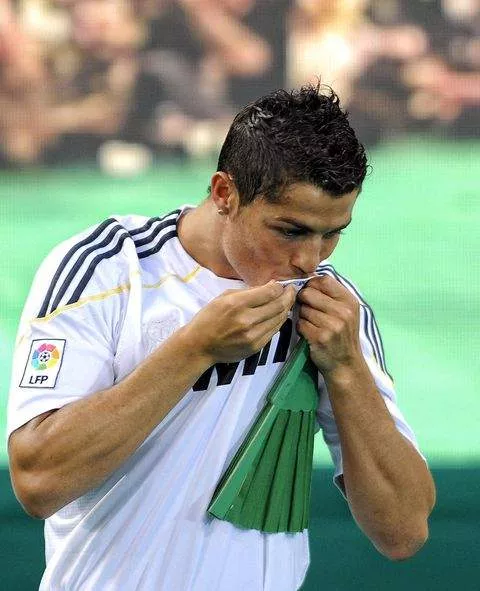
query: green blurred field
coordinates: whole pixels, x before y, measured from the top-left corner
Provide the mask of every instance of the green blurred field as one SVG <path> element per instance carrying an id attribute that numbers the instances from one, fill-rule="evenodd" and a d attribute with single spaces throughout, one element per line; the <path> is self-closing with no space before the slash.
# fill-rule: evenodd
<path id="1" fill-rule="evenodd" d="M 457 464 L 479 460 L 478 419 L 480 408 L 480 372 L 478 364 L 480 303 L 480 250 L 478 236 L 480 213 L 475 170 L 480 154 L 480 143 L 450 143 L 411 141 L 386 146 L 371 153 L 372 173 L 367 180 L 354 214 L 354 221 L 334 255 L 336 267 L 356 282 L 374 308 L 383 336 L 389 370 L 395 379 L 401 408 L 416 431 L 423 451 L 435 463 Z M 154 170 L 134 179 L 111 179 L 92 169 L 44 170 L 2 173 L 0 177 L 1 243 L 0 269 L 2 280 L 0 287 L 0 430 L 4 429 L 11 356 L 18 318 L 37 264 L 57 242 L 112 214 L 129 212 L 157 215 L 183 203 L 196 203 L 204 197 L 214 163 L 160 163 Z M 327 461 L 322 442 L 317 441 L 316 459 L 321 464 Z M 5 460 L 5 446 L 0 446 L 0 462 Z"/>

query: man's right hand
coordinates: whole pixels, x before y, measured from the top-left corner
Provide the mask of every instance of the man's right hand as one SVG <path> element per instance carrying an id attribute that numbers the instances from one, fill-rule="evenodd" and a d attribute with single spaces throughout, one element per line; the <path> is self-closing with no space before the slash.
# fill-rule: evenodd
<path id="1" fill-rule="evenodd" d="M 213 300 L 199 312 L 186 327 L 192 342 L 199 352 L 210 360 L 212 365 L 219 362 L 234 362 L 252 355 L 261 349 L 283 325 L 295 300 L 296 292 L 292 286 L 284 287 L 273 280 L 264 285 L 246 289 L 228 290 Z"/>

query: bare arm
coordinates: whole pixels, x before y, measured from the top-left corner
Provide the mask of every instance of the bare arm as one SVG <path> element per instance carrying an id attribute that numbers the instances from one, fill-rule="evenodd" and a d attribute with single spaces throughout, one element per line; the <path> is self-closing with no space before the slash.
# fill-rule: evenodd
<path id="1" fill-rule="evenodd" d="M 68 503 L 99 485 L 130 456 L 191 387 L 202 373 L 215 362 L 236 360 L 246 357 L 264 346 L 282 325 L 294 300 L 294 292 L 272 283 L 261 287 L 227 293 L 217 298 L 195 316 L 189 324 L 179 330 L 147 358 L 128 376 L 120 383 L 56 410 L 40 415 L 12 433 L 9 442 L 10 465 L 13 484 L 17 496 L 28 512 L 35 517 L 46 518 Z"/>
<path id="2" fill-rule="evenodd" d="M 267 69 L 271 61 L 271 51 L 269 45 L 239 20 L 232 15 L 220 4 L 210 0 L 203 0 L 199 2 L 195 0 L 182 0 L 180 3 L 196 31 L 209 47 L 221 55 L 223 63 L 227 66 L 230 73 L 244 75 L 259 75 Z"/>
<path id="3" fill-rule="evenodd" d="M 137 72 L 137 65 L 135 57 L 127 56 L 118 58 L 114 61 L 105 75 L 104 89 L 73 101 L 54 105 L 49 108 L 46 114 L 48 127 L 57 135 L 68 133 L 88 133 L 109 134 L 116 133 L 124 121 L 127 114 Z"/>
<path id="4" fill-rule="evenodd" d="M 298 295 L 301 303 L 299 330 L 309 342 L 312 359 L 324 376 L 340 438 L 343 462 L 343 481 L 348 501 L 354 518 L 379 551 L 395 561 L 410 557 L 421 547 L 428 537 L 427 519 L 435 503 L 435 489 L 432 478 L 421 456 L 397 429 L 364 359 L 359 340 L 359 304 L 355 297 L 337 281 L 330 277 L 315 279 Z"/>
<path id="5" fill-rule="evenodd" d="M 426 464 L 409 441 L 398 431 L 365 363 L 361 361 L 357 367 L 343 368 L 326 374 L 326 382 L 341 442 L 343 465 L 343 481 L 350 508 L 357 523 L 380 552 L 394 560 L 409 558 L 420 549 L 428 537 L 427 518 L 435 503 L 435 488 Z"/>
<path id="6" fill-rule="evenodd" d="M 209 365 L 208 359 L 196 350 L 187 340 L 183 330 L 178 333 L 146 359 L 140 366 L 119 384 L 56 410 L 37 417 L 13 433 L 9 442 L 9 451 L 13 484 L 20 501 L 33 516 L 44 518 L 49 516 L 61 507 L 91 489 L 99 485 L 132 454 L 153 429 L 193 384 L 197 378 Z"/>

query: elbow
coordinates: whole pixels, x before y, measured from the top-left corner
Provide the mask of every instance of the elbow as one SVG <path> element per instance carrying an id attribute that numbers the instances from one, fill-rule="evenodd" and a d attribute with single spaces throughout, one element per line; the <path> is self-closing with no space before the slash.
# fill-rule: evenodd
<path id="1" fill-rule="evenodd" d="M 47 519 L 61 507 L 58 503 L 60 496 L 55 484 L 59 482 L 58 474 L 54 474 L 48 467 L 48 462 L 45 458 L 49 458 L 48 447 L 36 435 L 36 428 L 51 412 L 40 415 L 10 435 L 8 445 L 10 476 L 13 489 L 16 497 L 27 514 L 36 519 Z"/>
<path id="2" fill-rule="evenodd" d="M 387 542 L 376 544 L 378 550 L 391 561 L 396 562 L 407 560 L 415 555 L 424 545 L 428 539 L 428 525 L 425 523 L 424 525 L 410 532 L 406 532 L 401 536 L 393 541 L 391 539 Z"/>
<path id="3" fill-rule="evenodd" d="M 46 483 L 46 479 L 44 476 L 28 472 L 20 472 L 17 470 L 11 470 L 11 477 L 13 489 L 16 497 L 26 513 L 33 518 L 42 520 L 51 516 L 57 509 L 51 505 L 51 495 L 49 495 Z"/>

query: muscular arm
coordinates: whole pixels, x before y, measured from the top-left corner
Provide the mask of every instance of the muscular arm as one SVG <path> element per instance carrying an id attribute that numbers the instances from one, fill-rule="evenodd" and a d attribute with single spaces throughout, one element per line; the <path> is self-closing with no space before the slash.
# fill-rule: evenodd
<path id="1" fill-rule="evenodd" d="M 379 551 L 395 561 L 412 556 L 426 541 L 428 534 L 427 520 L 435 501 L 435 489 L 432 478 L 421 456 L 397 429 L 364 359 L 359 340 L 359 304 L 355 297 L 333 277 L 321 277 L 310 282 L 308 287 L 301 291 L 298 298 L 301 303 L 299 330 L 309 342 L 312 359 L 322 373 L 327 387 L 340 439 L 343 462 L 343 481 L 348 501 L 354 518 Z"/>
<path id="2" fill-rule="evenodd" d="M 120 383 L 56 410 L 40 415 L 13 433 L 9 441 L 12 480 L 16 494 L 28 512 L 36 517 L 46 518 L 63 506 L 101 483 L 132 454 L 154 428 L 183 396 L 210 364 L 207 358 L 191 345 L 183 330 L 179 331 L 152 354 Z"/>
<path id="3" fill-rule="evenodd" d="M 261 349 L 281 327 L 295 298 L 294 288 L 284 290 L 279 284 L 270 283 L 256 288 L 226 292 L 200 311 L 191 322 L 177 331 L 123 380 L 110 388 L 92 394 L 57 410 L 44 413 L 13 432 L 9 441 L 10 468 L 15 492 L 20 501 L 32 516 L 46 518 L 68 503 L 99 485 L 130 456 L 191 387 L 202 373 L 215 362 L 230 362 L 244 358 Z"/>
<path id="4" fill-rule="evenodd" d="M 408 440 L 398 431 L 365 363 L 361 361 L 351 367 L 338 369 L 326 374 L 326 382 L 340 438 L 343 462 L 343 482 L 351 511 L 358 525 L 371 540 L 378 550 L 392 559 L 399 560 L 412 556 L 423 544 L 428 536 L 427 518 L 435 503 L 435 488 L 426 464 Z"/>

